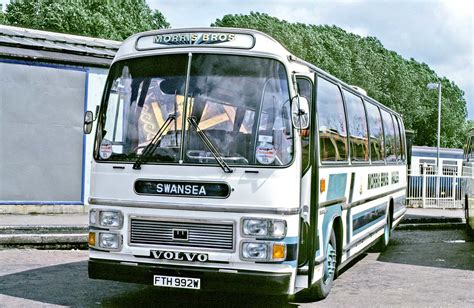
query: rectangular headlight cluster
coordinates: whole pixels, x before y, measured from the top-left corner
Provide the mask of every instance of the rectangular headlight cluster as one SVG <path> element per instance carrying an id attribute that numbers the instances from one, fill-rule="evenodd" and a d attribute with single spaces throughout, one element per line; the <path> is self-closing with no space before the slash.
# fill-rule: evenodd
<path id="1" fill-rule="evenodd" d="M 256 218 L 243 218 L 242 221 L 242 234 L 245 236 L 249 236 L 263 238 L 282 238 L 286 236 L 287 225 L 285 220 L 264 219 Z"/>
<path id="2" fill-rule="evenodd" d="M 110 230 L 120 230 L 123 226 L 123 216 L 122 212 L 115 210 L 108 210 L 92 209 L 89 213 L 89 223 L 91 227 L 95 227 L 90 230 L 88 241 L 89 247 L 102 250 L 117 251 L 121 249 L 121 236 L 119 231 L 107 231 Z M 94 228 L 107 229 L 109 230 L 98 230 Z"/>
<path id="3" fill-rule="evenodd" d="M 241 260 L 268 262 L 280 262 L 286 260 L 286 244 L 284 243 L 271 241 L 281 239 L 285 237 L 287 232 L 287 225 L 285 220 L 258 218 L 243 218 L 241 221 L 241 233 L 243 237 L 253 237 L 255 240 L 242 241 L 241 246 Z"/>
<path id="4" fill-rule="evenodd" d="M 119 211 L 105 210 L 91 209 L 89 215 L 89 224 L 92 226 L 102 228 L 118 229 L 122 228 L 123 224 L 123 214 Z"/>

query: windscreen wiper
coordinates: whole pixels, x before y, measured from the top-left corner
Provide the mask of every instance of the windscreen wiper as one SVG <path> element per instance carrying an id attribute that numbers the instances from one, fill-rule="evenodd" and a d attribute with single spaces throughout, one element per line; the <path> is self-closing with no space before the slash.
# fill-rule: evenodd
<path id="1" fill-rule="evenodd" d="M 162 136 L 172 122 L 176 120 L 176 115 L 174 114 L 170 114 L 166 120 L 157 132 L 152 139 L 144 149 L 142 153 L 135 162 L 133 166 L 133 169 L 138 170 L 140 170 L 142 165 L 145 161 L 156 149 Z"/>
<path id="2" fill-rule="evenodd" d="M 194 117 L 189 117 L 187 120 L 191 125 L 205 145 L 206 145 L 224 172 L 228 173 L 232 173 L 233 171 L 228 165 L 225 161 L 222 156 L 213 144 L 209 138 L 199 127 Z"/>

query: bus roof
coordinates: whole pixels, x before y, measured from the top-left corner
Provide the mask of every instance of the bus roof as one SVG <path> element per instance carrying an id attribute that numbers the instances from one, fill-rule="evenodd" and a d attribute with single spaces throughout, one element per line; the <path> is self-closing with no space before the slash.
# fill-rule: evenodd
<path id="1" fill-rule="evenodd" d="M 181 28 L 154 30 L 135 34 L 126 39 L 122 44 L 115 56 L 113 62 L 134 57 L 175 53 L 178 49 L 180 53 L 195 52 L 199 51 L 206 52 L 214 52 L 217 50 L 224 52 L 231 52 L 239 51 L 257 55 L 271 55 L 279 57 L 288 63 L 305 67 L 311 71 L 316 72 L 326 77 L 339 84 L 349 91 L 357 95 L 402 118 L 401 115 L 362 92 L 354 88 L 354 86 L 343 81 L 329 73 L 310 63 L 293 55 L 279 42 L 267 34 L 254 29 L 214 27 L 193 27 L 189 28 Z"/>
<path id="2" fill-rule="evenodd" d="M 292 54 L 287 50 L 280 43 L 265 33 L 256 30 L 236 28 L 207 27 L 205 28 L 181 28 L 156 30 L 135 34 L 125 40 L 116 55 L 114 61 L 140 55 L 148 55 L 175 52 L 179 49 L 180 53 L 187 52 L 196 52 L 196 50 L 208 51 L 217 49 L 222 50 L 241 50 L 253 53 L 264 53 L 276 55 L 286 58 Z"/>

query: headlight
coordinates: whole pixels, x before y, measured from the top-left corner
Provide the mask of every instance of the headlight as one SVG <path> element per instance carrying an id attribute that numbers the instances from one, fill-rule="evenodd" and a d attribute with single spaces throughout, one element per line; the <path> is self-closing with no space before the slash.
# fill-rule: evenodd
<path id="1" fill-rule="evenodd" d="M 243 260 L 265 261 L 270 262 L 278 262 L 286 260 L 286 243 L 262 242 L 243 242 L 241 248 L 241 256 Z"/>
<path id="2" fill-rule="evenodd" d="M 120 244 L 120 239 L 119 234 L 111 233 L 99 233 L 99 247 L 101 248 L 113 250 L 118 249 Z"/>
<path id="3" fill-rule="evenodd" d="M 117 211 L 100 211 L 99 214 L 99 224 L 101 227 L 105 227 L 120 228 L 122 225 L 122 217 L 121 212 Z"/>
<path id="4" fill-rule="evenodd" d="M 242 231 L 243 235 L 267 238 L 283 238 L 286 234 L 286 221 L 282 220 L 263 219 L 245 218 L 242 221 Z"/>
<path id="5" fill-rule="evenodd" d="M 243 222 L 243 234 L 245 235 L 260 236 L 264 237 L 268 235 L 268 221 L 266 220 L 254 219 L 244 219 Z"/>
<path id="6" fill-rule="evenodd" d="M 242 256 L 244 259 L 261 260 L 267 260 L 268 256 L 268 247 L 267 243 L 245 242 L 242 245 Z"/>
<path id="7" fill-rule="evenodd" d="M 272 221 L 271 228 L 271 235 L 278 238 L 286 236 L 286 221 L 280 220 L 274 220 L 276 221 Z"/>

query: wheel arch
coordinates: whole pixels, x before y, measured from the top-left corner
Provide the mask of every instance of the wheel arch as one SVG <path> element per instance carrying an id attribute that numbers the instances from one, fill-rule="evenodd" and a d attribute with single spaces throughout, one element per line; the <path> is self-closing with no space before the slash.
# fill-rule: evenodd
<path id="1" fill-rule="evenodd" d="M 336 242 L 337 264 L 337 266 L 341 264 L 341 261 L 343 249 L 343 244 L 344 234 L 342 218 L 341 216 L 337 216 L 333 218 L 332 228 L 335 232 Z"/>

